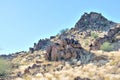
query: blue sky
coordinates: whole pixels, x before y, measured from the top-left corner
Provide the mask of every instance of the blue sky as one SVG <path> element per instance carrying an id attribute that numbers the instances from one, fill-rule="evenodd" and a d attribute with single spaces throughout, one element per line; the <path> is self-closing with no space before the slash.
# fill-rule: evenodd
<path id="1" fill-rule="evenodd" d="M 6 54 L 24 50 L 27 51 L 31 45 L 32 47 L 34 42 L 38 42 L 38 40 L 44 38 L 48 37 L 49 39 L 49 36 L 57 34 L 61 29 L 70 28 L 74 26 L 84 12 L 90 12 L 92 11 L 101 13 L 107 18 L 116 22 L 120 22 L 120 13 L 119 6 L 120 0 L 0 0 L 0 54 Z"/>

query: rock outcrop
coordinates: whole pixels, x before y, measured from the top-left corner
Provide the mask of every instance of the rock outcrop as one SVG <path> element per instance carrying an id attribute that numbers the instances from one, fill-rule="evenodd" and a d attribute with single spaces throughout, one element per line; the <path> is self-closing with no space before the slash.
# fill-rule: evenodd
<path id="1" fill-rule="evenodd" d="M 29 50 L 32 54 L 34 51 L 37 51 L 41 49 L 45 49 L 48 44 L 50 43 L 50 39 L 41 39 L 37 42 L 39 43 L 34 43 L 34 44 L 33 48 L 29 48 Z"/>
<path id="2" fill-rule="evenodd" d="M 95 40 L 91 47 L 91 49 L 95 50 L 99 50 L 101 45 L 105 42 L 107 41 L 112 42 L 113 42 L 117 34 L 118 32 L 119 34 L 120 29 L 120 25 L 117 25 L 116 27 L 109 30 L 107 34 L 106 36 L 105 34 L 105 36 L 101 38 L 101 37 Z"/>
<path id="3" fill-rule="evenodd" d="M 91 13 L 85 13 L 81 16 L 80 20 L 76 23 L 74 28 L 72 28 L 69 30 L 65 32 L 63 33 L 65 34 L 60 34 L 60 36 L 59 34 L 60 38 L 73 38 L 78 35 L 79 35 L 78 33 L 80 33 L 86 36 L 90 36 L 92 31 L 101 31 L 99 32 L 104 31 L 109 31 L 111 27 L 112 28 L 114 27 L 118 24 L 117 23 L 110 21 L 103 16 L 99 13 L 93 12 L 89 12 Z M 46 49 L 47 45 L 48 47 L 50 42 L 51 44 L 50 40 L 55 38 L 57 36 L 51 36 L 50 39 L 41 39 L 37 42 L 39 43 L 34 43 L 34 45 L 31 49 L 30 47 L 29 50 L 32 54 L 34 51 L 37 51 L 41 49 Z M 77 34 L 76 31 L 78 31 L 78 32 Z M 111 33 L 107 33 L 110 34 L 111 36 Z M 79 38 L 80 37 L 76 38 L 79 39 Z M 103 41 L 104 43 L 104 40 Z"/>
<path id="4" fill-rule="evenodd" d="M 99 13 L 93 12 L 89 13 L 91 14 L 85 13 L 83 14 L 80 19 L 75 25 L 75 30 L 79 30 L 82 31 L 90 29 L 91 30 L 105 31 L 108 31 L 110 28 L 115 26 L 117 24 L 113 22 L 108 20 Z"/>
<path id="5" fill-rule="evenodd" d="M 46 58 L 47 59 L 51 61 L 64 60 L 78 59 L 82 58 L 80 57 L 88 53 L 85 52 L 85 51 L 78 42 L 78 41 L 73 40 L 75 39 L 70 39 L 66 38 L 65 39 L 61 39 L 56 42 L 58 43 L 55 43 L 47 47 L 47 51 Z"/>

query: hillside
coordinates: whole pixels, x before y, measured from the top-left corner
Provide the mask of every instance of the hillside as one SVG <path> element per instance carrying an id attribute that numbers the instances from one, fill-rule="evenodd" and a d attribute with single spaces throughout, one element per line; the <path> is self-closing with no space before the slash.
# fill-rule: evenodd
<path id="1" fill-rule="evenodd" d="M 52 36 L 48 39 L 41 39 L 37 42 L 39 43 L 34 43 L 34 46 L 29 48 L 29 51 L 27 52 L 24 51 L 16 53 L 9 55 L 2 55 L 1 57 L 7 58 L 7 59 L 11 61 L 12 65 L 12 70 L 9 75 L 4 79 L 9 80 L 120 80 L 120 52 L 120 24 L 114 22 L 109 20 L 102 15 L 102 14 L 94 12 L 89 12 L 91 13 L 84 13 L 78 21 L 73 28 L 64 30 L 59 34 L 55 36 Z M 109 43 L 106 46 L 105 43 Z"/>

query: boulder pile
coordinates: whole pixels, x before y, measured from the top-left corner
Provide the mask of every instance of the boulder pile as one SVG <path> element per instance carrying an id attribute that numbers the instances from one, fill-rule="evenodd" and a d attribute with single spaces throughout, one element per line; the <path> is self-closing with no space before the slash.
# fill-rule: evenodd
<path id="1" fill-rule="evenodd" d="M 84 52 L 86 51 L 81 47 L 80 43 L 77 43 L 79 42 L 73 39 L 65 38 L 63 39 L 61 39 L 56 42 L 58 43 L 53 43 L 52 45 L 48 46 L 46 52 L 47 50 L 46 59 L 50 61 L 66 60 L 76 59 L 79 60 L 82 56 L 83 55 L 88 54 Z"/>

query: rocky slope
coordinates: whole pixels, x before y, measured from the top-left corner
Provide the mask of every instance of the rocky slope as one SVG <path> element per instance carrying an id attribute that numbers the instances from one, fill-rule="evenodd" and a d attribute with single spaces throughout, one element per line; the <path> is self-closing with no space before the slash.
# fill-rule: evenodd
<path id="1" fill-rule="evenodd" d="M 84 13 L 75 25 L 74 27 L 69 30 L 65 31 L 59 35 L 55 36 L 51 36 L 50 39 L 43 39 L 38 41 L 38 43 L 34 43 L 34 44 L 33 48 L 30 48 L 30 52 L 37 51 L 41 49 L 46 49 L 46 45 L 47 46 L 52 43 L 57 41 L 57 40 L 66 38 L 78 40 L 78 41 L 82 46 L 83 47 L 87 46 L 84 44 L 86 43 L 81 41 L 85 40 L 87 44 L 88 41 L 88 45 L 92 44 L 90 43 L 96 40 L 91 37 L 93 33 L 94 34 L 97 34 L 98 37 L 103 37 L 107 34 L 108 34 L 112 36 L 113 35 L 109 34 L 111 32 L 109 31 L 112 27 L 113 28 L 117 26 L 117 23 L 110 21 L 103 16 L 102 15 L 102 14 L 94 12 L 89 12 L 91 13 Z"/>
<path id="2" fill-rule="evenodd" d="M 92 44 L 91 48 L 92 46 L 92 49 L 97 50 L 95 49 L 100 49 L 100 47 L 103 43 L 107 41 L 110 42 L 115 42 L 116 40 L 116 36 L 119 36 L 120 34 L 119 35 L 120 31 L 120 25 L 117 25 L 117 26 L 113 28 L 108 31 L 107 35 L 104 35 L 104 37 L 101 37 L 95 40 L 96 41 Z M 119 42 L 120 37 L 119 39 L 117 39 Z"/>
<path id="3" fill-rule="evenodd" d="M 38 43 L 34 43 L 34 46 L 30 48 L 28 52 L 21 52 L 16 54 L 12 54 L 8 56 L 4 56 L 10 59 L 11 59 L 13 70 L 8 77 L 8 80 L 120 80 L 120 61 L 120 44 L 120 25 L 114 22 L 108 20 L 103 16 L 99 13 L 93 12 L 89 13 L 86 13 L 82 15 L 80 19 L 75 25 L 75 27 L 65 31 L 62 33 L 56 36 L 51 36 L 50 39 L 43 39 L 38 41 Z M 107 52 L 100 50 L 99 50 L 101 45 L 106 41 L 110 42 L 114 47 L 111 52 Z M 9 56 L 13 56 L 11 58 Z"/>
<path id="4" fill-rule="evenodd" d="M 75 30 L 79 30 L 84 31 L 89 29 L 92 30 L 104 31 L 108 31 L 110 28 L 115 26 L 117 24 L 113 22 L 108 20 L 103 16 L 99 13 L 93 12 L 89 13 L 88 15 L 88 13 L 84 13 L 80 19 L 75 25 Z"/>

